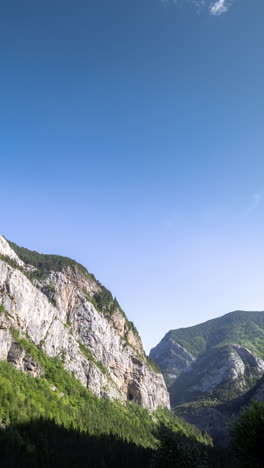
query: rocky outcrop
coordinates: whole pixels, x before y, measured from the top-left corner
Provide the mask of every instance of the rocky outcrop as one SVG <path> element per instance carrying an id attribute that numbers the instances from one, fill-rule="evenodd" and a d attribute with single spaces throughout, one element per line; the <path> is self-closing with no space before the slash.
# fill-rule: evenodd
<path id="1" fill-rule="evenodd" d="M 40 365 L 35 361 L 33 359 L 30 354 L 26 353 L 22 346 L 18 343 L 13 341 L 7 355 L 7 361 L 12 363 L 15 367 L 17 369 L 30 374 L 34 377 L 38 377 L 44 373 Z"/>
<path id="2" fill-rule="evenodd" d="M 51 356 L 63 359 L 65 368 L 76 376 L 83 384 L 97 395 L 122 401 L 133 400 L 152 410 L 160 406 L 169 407 L 169 398 L 162 375 L 155 372 L 148 366 L 140 338 L 131 328 L 119 306 L 109 314 L 98 310 L 92 296 L 100 291 L 100 284 L 91 276 L 79 270 L 77 266 L 67 266 L 59 271 L 46 271 L 44 275 L 30 276 L 26 272 L 35 270 L 21 263 L 4 238 L 0 236 L 0 287 L 0 304 L 2 304 L 0 316 L 0 358 L 8 360 L 21 370 L 36 376 L 41 372 L 41 368 L 21 348 L 12 335 L 12 326 Z M 13 259 L 19 265 L 20 269 L 5 260 L 5 256 Z"/>
<path id="3" fill-rule="evenodd" d="M 10 246 L 3 236 L 0 235 L 0 255 L 2 255 L 10 258 L 10 259 L 15 261 L 20 267 L 24 267 L 25 269 L 26 265 L 24 263 L 17 255 Z"/>
<path id="4" fill-rule="evenodd" d="M 188 368 L 195 359 L 185 348 L 178 343 L 174 342 L 171 338 L 166 336 L 156 347 L 151 350 L 150 354 L 150 358 L 158 364 L 162 370 L 168 387 L 170 386 L 181 373 Z"/>

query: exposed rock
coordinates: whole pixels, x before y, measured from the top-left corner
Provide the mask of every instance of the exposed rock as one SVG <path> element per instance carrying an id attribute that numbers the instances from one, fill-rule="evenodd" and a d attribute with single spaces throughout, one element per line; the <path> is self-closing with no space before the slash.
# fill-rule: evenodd
<path id="1" fill-rule="evenodd" d="M 247 362 L 248 365 L 253 369 L 259 373 L 264 373 L 264 360 L 257 357 L 249 350 L 248 349 L 238 345 L 233 344 L 235 345 L 232 345 L 234 350 L 237 352 L 243 362 Z"/>
<path id="2" fill-rule="evenodd" d="M 5 239 L 4 237 L 0 235 L 0 254 L 8 257 L 15 261 L 19 266 L 24 267 L 25 267 L 25 265 L 24 263 L 11 248 L 9 244 Z"/>
<path id="3" fill-rule="evenodd" d="M 170 386 L 181 372 L 188 368 L 195 358 L 184 347 L 179 344 L 175 342 L 170 338 L 166 336 L 157 346 L 150 351 L 150 358 L 157 362 L 162 370 L 164 374 L 167 385 Z"/>
<path id="4" fill-rule="evenodd" d="M 13 339 L 9 331 L 10 327 L 10 323 L 8 319 L 5 317 L 3 313 L 0 313 L 0 360 L 7 360 L 7 356 L 12 344 L 13 340 Z"/>
<path id="5" fill-rule="evenodd" d="M 9 244 L 4 237 L 0 235 L 0 255 L 8 257 L 12 260 L 20 267 L 29 272 L 35 271 L 36 269 L 34 266 L 30 265 L 26 265 L 18 256 L 13 250 L 10 246 Z"/>
<path id="6" fill-rule="evenodd" d="M 169 407 L 169 398 L 162 375 L 156 373 L 148 367 L 140 338 L 130 329 L 122 313 L 117 309 L 112 315 L 100 312 L 89 299 L 98 291 L 99 286 L 91 277 L 80 272 L 77 267 L 68 267 L 59 272 L 50 271 L 38 280 L 30 281 L 23 272 L 0 260 L 0 302 L 8 313 L 9 321 L 2 313 L 0 317 L 0 358 L 8 360 L 23 371 L 37 375 L 40 370 L 32 360 L 24 352 L 18 343 L 14 343 L 10 329 L 10 324 L 32 340 L 35 344 L 43 349 L 49 356 L 62 358 L 65 368 L 74 374 L 81 382 L 98 396 L 119 399 L 120 401 L 131 400 L 136 401 L 145 407 L 153 410 L 160 406 Z M 20 266 L 15 254 L 3 237 L 0 236 L 0 254 L 12 256 Z"/>
<path id="7" fill-rule="evenodd" d="M 19 343 L 13 342 L 8 352 L 7 357 L 7 361 L 12 363 L 16 369 L 23 371 L 23 372 L 31 374 L 33 377 L 37 377 L 41 375 L 43 371 L 38 363 L 34 361 L 30 355 L 26 353 L 22 346 Z"/>

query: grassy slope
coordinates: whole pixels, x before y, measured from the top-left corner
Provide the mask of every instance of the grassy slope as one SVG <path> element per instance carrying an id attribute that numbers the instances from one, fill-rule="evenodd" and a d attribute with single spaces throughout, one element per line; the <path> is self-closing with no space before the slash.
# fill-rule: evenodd
<path id="1" fill-rule="evenodd" d="M 220 317 L 192 327 L 169 331 L 168 336 L 181 345 L 196 357 L 205 351 L 216 346 L 220 346 L 228 344 L 238 344 L 246 347 L 256 355 L 260 357 L 264 358 L 264 312 L 256 312 L 236 311 Z"/>

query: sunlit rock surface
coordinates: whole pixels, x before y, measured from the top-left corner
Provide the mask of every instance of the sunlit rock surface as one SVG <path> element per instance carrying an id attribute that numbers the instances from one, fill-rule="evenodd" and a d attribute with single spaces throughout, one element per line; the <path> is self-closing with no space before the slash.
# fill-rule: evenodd
<path id="1" fill-rule="evenodd" d="M 0 255 L 9 257 L 19 265 L 19 269 L 0 258 L 0 303 L 2 307 L 0 314 L 0 359 L 12 362 L 17 368 L 34 376 L 40 375 L 43 370 L 24 351 L 16 342 L 12 335 L 12 327 L 18 330 L 46 352 L 49 356 L 62 358 L 66 369 L 71 372 L 88 388 L 100 397 L 115 399 L 122 401 L 130 400 L 138 403 L 154 411 L 158 406 L 169 407 L 169 398 L 162 374 L 156 372 L 149 366 L 139 336 L 129 327 L 125 318 L 118 309 L 108 316 L 100 312 L 89 299 L 101 288 L 95 281 L 74 267 L 67 267 L 62 271 L 48 271 L 43 278 L 30 280 L 25 273 L 35 268 L 25 265 L 17 256 L 3 236 L 0 236 Z"/>

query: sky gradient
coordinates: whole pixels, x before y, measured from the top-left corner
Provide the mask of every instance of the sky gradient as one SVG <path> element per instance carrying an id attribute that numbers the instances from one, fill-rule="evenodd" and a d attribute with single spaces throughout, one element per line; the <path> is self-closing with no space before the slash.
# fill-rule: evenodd
<path id="1" fill-rule="evenodd" d="M 9 0 L 0 6 L 0 62 L 1 74 L 0 107 L 1 233 L 18 244 L 45 253 L 55 253 L 70 256 L 85 265 L 117 298 L 130 319 L 137 325 L 147 352 L 169 329 L 192 325 L 236 309 L 264 310 L 264 251 L 263 247 L 264 229 L 264 90 L 263 24 L 264 6 L 263 0 L 210 1 L 170 0 L 63 0 Z"/>

